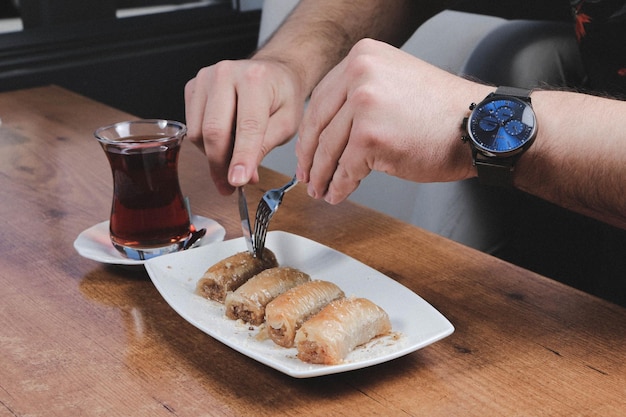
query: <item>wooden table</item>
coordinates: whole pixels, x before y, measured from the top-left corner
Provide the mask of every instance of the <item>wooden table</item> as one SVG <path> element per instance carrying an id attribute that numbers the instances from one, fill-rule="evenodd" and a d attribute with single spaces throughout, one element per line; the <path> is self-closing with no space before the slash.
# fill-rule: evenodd
<path id="1" fill-rule="evenodd" d="M 426 299 L 452 322 L 457 329 L 451 336 L 421 350 L 385 364 L 346 373 L 307 379 L 294 379 L 235 352 L 190 325 L 166 304 L 145 274 L 80 258 L 71 245 L 81 231 L 109 217 L 112 179 L 106 158 L 91 133 L 96 127 L 133 117 L 55 86 L 0 94 L 0 221 L 2 225 L 0 289 L 0 416 L 253 416 L 257 415 L 322 416 L 435 416 L 540 415 L 569 416 L 626 415 L 626 310 L 371 210 L 349 203 L 333 206 L 307 198 L 303 185 L 290 192 L 271 227 L 298 234 L 339 250 L 390 276 Z M 207 161 L 190 143 L 185 143 L 180 160 L 181 183 L 195 213 L 213 218 L 226 227 L 227 239 L 241 237 L 235 197 L 219 197 L 209 179 Z M 248 187 L 248 200 L 256 201 L 264 190 L 283 182 L 284 176 L 262 169 L 260 185 Z"/>

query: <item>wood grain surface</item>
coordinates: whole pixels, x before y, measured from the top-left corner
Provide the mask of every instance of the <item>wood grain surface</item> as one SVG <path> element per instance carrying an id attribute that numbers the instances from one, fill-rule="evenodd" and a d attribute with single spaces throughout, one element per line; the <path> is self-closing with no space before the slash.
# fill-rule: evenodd
<path id="1" fill-rule="evenodd" d="M 91 133 L 100 126 L 134 117 L 54 86 L 0 93 L 0 233 L 0 417 L 11 416 L 468 416 L 622 416 L 626 414 L 626 310 L 543 277 L 350 202 L 334 206 L 308 198 L 303 184 L 290 191 L 270 228 L 294 233 L 330 246 L 382 272 L 420 295 L 446 316 L 457 328 L 451 336 L 419 351 L 384 364 L 347 373 L 307 379 L 294 379 L 236 352 L 199 331 L 176 314 L 161 297 L 142 269 L 105 265 L 80 257 L 71 245 L 81 231 L 109 217 L 112 181 L 108 161 Z M 189 142 L 184 143 L 179 163 L 182 191 L 190 197 L 193 212 L 214 219 L 227 229 L 226 239 L 241 237 L 235 196 L 220 196 L 212 185 L 205 157 Z M 260 184 L 247 187 L 248 202 L 257 202 L 264 190 L 284 183 L 284 176 L 262 168 Z"/>

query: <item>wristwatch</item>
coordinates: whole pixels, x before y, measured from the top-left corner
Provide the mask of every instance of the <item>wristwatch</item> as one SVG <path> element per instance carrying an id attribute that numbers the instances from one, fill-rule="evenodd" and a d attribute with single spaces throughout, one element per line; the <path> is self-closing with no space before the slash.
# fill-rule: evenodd
<path id="1" fill-rule="evenodd" d="M 477 104 L 473 103 L 468 107 L 471 111 L 470 116 L 463 119 L 463 128 L 467 134 L 462 136 L 462 140 L 469 143 L 472 151 L 473 163 L 477 169 L 479 181 L 483 184 L 505 187 L 511 187 L 514 167 L 517 160 L 532 144 L 537 134 L 537 123 L 530 97 L 531 90 L 509 87 L 498 87 L 495 92 L 488 95 L 484 100 Z"/>

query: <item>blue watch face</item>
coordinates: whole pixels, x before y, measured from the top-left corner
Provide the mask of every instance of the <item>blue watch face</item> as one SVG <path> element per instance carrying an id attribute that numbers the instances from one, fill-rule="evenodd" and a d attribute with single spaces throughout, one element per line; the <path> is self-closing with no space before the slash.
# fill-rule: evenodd
<path id="1" fill-rule="evenodd" d="M 530 104 L 513 97 L 493 97 L 485 100 L 476 106 L 468 119 L 467 130 L 472 140 L 477 147 L 491 154 L 501 154 L 508 155 L 513 154 L 522 149 L 534 139 L 536 128 L 536 122 L 535 115 Z"/>

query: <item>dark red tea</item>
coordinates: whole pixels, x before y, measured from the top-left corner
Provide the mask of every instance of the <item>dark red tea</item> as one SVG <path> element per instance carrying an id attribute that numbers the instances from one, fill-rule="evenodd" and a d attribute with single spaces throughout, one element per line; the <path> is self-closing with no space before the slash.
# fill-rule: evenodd
<path id="1" fill-rule="evenodd" d="M 114 195 L 110 223 L 111 239 L 115 245 L 138 248 L 161 247 L 183 241 L 190 235 L 190 219 L 179 184 L 177 166 L 180 143 L 174 140 L 156 146 L 152 141 L 160 136 L 131 136 L 119 141 L 119 144 L 103 144 L 112 170 L 114 186 Z"/>

